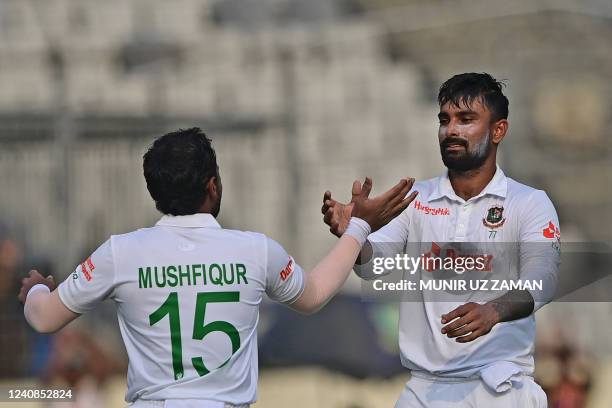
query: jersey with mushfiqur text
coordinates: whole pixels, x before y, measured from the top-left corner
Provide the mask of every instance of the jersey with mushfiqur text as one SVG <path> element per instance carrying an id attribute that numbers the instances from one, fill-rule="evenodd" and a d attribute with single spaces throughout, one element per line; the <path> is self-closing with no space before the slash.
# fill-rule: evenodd
<path id="1" fill-rule="evenodd" d="M 258 372 L 256 327 L 259 319 L 259 306 L 264 294 L 279 302 L 290 303 L 299 297 L 304 287 L 304 272 L 278 243 L 262 234 L 223 229 L 209 213 L 183 216 L 163 216 L 154 227 L 142 229 L 127 234 L 113 236 L 103 244 L 59 286 L 59 296 L 67 307 L 78 314 L 90 311 L 102 300 L 109 298 L 116 303 L 120 329 L 129 359 L 127 401 L 144 400 L 195 399 L 219 401 L 239 405 L 256 401 Z"/>

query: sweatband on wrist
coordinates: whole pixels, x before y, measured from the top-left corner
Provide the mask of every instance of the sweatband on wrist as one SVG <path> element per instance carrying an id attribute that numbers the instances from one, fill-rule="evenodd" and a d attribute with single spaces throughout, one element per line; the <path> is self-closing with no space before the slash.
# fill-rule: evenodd
<path id="1" fill-rule="evenodd" d="M 26 302 L 29 297 L 29 296 L 35 292 L 39 291 L 44 290 L 48 293 L 50 293 L 50 289 L 46 285 L 42 284 L 36 284 L 29 290 L 26 296 Z"/>
<path id="2" fill-rule="evenodd" d="M 368 236 L 371 232 L 371 228 L 369 224 L 365 220 L 355 217 L 351 217 L 350 221 L 345 233 L 356 239 L 360 246 L 363 246 L 366 241 Z"/>

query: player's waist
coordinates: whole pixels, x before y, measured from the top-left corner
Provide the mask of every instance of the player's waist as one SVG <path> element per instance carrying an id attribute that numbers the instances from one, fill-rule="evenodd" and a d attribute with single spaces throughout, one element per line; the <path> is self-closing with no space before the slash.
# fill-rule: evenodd
<path id="1" fill-rule="evenodd" d="M 529 354 L 524 356 L 515 356 L 507 358 L 484 359 L 472 361 L 468 364 L 459 362 L 453 365 L 435 364 L 428 360 L 411 358 L 402 353 L 401 358 L 402 365 L 410 370 L 411 374 L 423 379 L 431 379 L 432 381 L 447 382 L 463 382 L 477 380 L 481 377 L 480 373 L 488 367 L 500 361 L 506 361 L 515 365 L 524 374 L 529 376 L 533 375 L 534 369 L 534 365 L 533 356 Z"/>
<path id="2" fill-rule="evenodd" d="M 437 375 L 426 371 L 414 370 L 410 371 L 411 378 L 415 378 L 431 382 L 442 383 L 465 383 L 477 381 L 482 381 L 483 379 L 481 372 L 476 374 L 464 377 L 454 376 Z M 520 377 L 533 377 L 528 371 L 522 371 L 516 374 Z"/>
<path id="3" fill-rule="evenodd" d="M 249 408 L 251 404 L 233 404 L 214 400 L 200 399 L 178 399 L 156 400 L 144 400 L 138 399 L 129 405 L 129 408 L 204 408 Z"/>

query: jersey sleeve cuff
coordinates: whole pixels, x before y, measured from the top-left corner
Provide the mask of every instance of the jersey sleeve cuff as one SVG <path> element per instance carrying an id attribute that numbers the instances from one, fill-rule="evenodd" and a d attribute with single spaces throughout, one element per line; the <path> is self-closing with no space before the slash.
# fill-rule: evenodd
<path id="1" fill-rule="evenodd" d="M 73 302 L 70 299 L 70 295 L 66 292 L 67 288 L 66 289 L 65 285 L 63 281 L 57 288 L 59 297 L 64 306 L 73 312 L 79 314 L 84 314 L 86 311 L 79 308 L 75 306 Z"/>
<path id="2" fill-rule="evenodd" d="M 297 301 L 301 296 L 303 293 L 305 288 L 305 284 L 303 282 L 302 285 L 298 293 L 293 297 L 286 301 L 283 301 L 281 302 L 287 305 L 290 305 Z"/>

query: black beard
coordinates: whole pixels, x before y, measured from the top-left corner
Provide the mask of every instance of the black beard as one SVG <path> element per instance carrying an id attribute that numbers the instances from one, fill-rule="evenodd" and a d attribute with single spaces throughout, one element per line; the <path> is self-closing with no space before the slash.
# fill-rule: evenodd
<path id="1" fill-rule="evenodd" d="M 474 152 L 470 152 L 467 142 L 461 139 L 445 139 L 441 145 L 440 143 L 440 148 L 443 164 L 450 170 L 461 172 L 465 172 L 479 168 L 483 165 L 490 153 L 491 144 L 487 144 L 486 150 L 483 155 L 479 156 Z M 461 152 L 447 152 L 446 147 L 450 144 L 459 144 L 465 147 L 465 151 Z"/>

